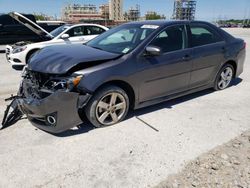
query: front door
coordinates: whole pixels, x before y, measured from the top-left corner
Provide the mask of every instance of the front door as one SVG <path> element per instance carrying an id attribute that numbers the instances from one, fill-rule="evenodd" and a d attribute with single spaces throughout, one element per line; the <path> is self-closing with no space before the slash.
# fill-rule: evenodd
<path id="1" fill-rule="evenodd" d="M 140 71 L 138 79 L 140 79 L 141 84 L 139 87 L 139 98 L 140 102 L 144 102 L 180 92 L 188 89 L 189 82 L 190 78 L 190 73 L 192 66 L 191 54 L 192 50 L 187 48 L 187 38 L 185 26 L 181 25 L 177 26 L 172 26 L 167 28 L 156 37 L 148 46 L 155 46 L 160 48 L 162 52 L 162 55 L 156 56 L 144 56 L 139 59 L 138 66 Z"/>

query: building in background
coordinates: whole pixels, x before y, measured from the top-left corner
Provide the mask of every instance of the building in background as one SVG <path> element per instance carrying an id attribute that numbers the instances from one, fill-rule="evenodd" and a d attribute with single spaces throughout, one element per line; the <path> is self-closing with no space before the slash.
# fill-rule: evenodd
<path id="1" fill-rule="evenodd" d="M 109 0 L 109 17 L 111 20 L 118 21 L 116 22 L 122 21 L 124 20 L 123 15 L 123 0 Z"/>
<path id="2" fill-rule="evenodd" d="M 135 6 L 137 7 L 131 7 L 128 11 L 124 13 L 124 19 L 127 21 L 136 21 L 140 20 L 141 13 L 140 10 L 140 6 L 138 5 Z"/>
<path id="3" fill-rule="evenodd" d="M 99 12 L 102 16 L 103 18 L 109 20 L 109 13 L 110 9 L 109 8 L 109 4 L 103 4 L 99 6 Z"/>
<path id="4" fill-rule="evenodd" d="M 174 5 L 173 17 L 171 18 L 178 20 L 193 20 L 195 19 L 196 5 L 196 0 L 175 0 Z"/>
<path id="5" fill-rule="evenodd" d="M 96 5 L 87 4 L 87 5 L 72 4 L 64 7 L 62 11 L 62 18 L 65 22 L 66 21 L 74 23 L 77 23 L 81 21 L 87 20 L 98 20 L 103 19 L 102 15 L 97 11 L 97 9 Z"/>

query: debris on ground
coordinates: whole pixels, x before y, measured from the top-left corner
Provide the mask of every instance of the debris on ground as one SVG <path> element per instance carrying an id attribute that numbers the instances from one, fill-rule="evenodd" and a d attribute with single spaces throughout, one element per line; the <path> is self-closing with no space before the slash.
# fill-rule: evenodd
<path id="1" fill-rule="evenodd" d="M 242 134 L 237 138 L 221 146 L 220 146 L 209 152 L 188 163 L 180 173 L 169 176 L 166 180 L 162 182 L 154 188 L 189 188 L 196 187 L 203 188 L 212 187 L 245 188 L 250 188 L 250 131 L 249 131 Z"/>

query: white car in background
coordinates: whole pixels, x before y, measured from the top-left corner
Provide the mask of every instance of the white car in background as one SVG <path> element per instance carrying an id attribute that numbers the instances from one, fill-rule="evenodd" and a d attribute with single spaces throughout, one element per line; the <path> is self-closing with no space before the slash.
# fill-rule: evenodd
<path id="1" fill-rule="evenodd" d="M 95 24 L 78 24 L 74 25 L 68 24 L 61 26 L 49 33 L 38 25 L 22 15 L 15 12 L 11 14 L 13 18 L 33 31 L 37 34 L 43 36 L 43 38 L 48 38 L 50 39 L 43 42 L 34 43 L 24 42 L 20 42 L 13 45 L 6 45 L 6 55 L 7 61 L 11 64 L 13 68 L 19 70 L 23 68 L 28 62 L 34 53 L 40 49 L 48 46 L 57 45 L 74 44 L 81 43 L 83 44 L 94 38 L 100 34 L 108 30 L 108 28 L 101 25 Z"/>

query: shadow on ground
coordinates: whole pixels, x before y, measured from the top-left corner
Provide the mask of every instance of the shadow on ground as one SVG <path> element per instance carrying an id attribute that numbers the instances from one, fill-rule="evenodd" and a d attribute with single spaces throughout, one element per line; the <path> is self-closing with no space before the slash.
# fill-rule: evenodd
<path id="1" fill-rule="evenodd" d="M 192 100 L 199 97 L 213 93 L 215 91 L 212 89 L 209 89 L 191 94 L 181 97 L 165 102 L 155 105 L 148 107 L 143 108 L 138 110 L 131 111 L 128 115 L 127 119 L 134 118 L 132 117 L 137 117 L 142 115 L 156 111 L 167 108 L 168 109 L 172 109 L 174 106 L 187 101 Z M 55 136 L 60 137 L 67 137 L 76 135 L 86 133 L 96 128 L 88 122 L 86 122 L 77 127 L 79 128 L 77 129 L 72 129 L 59 134 L 55 134 Z M 241 83 L 242 81 L 242 79 L 241 78 L 237 78 L 233 80 L 231 87 L 233 87 Z"/>

